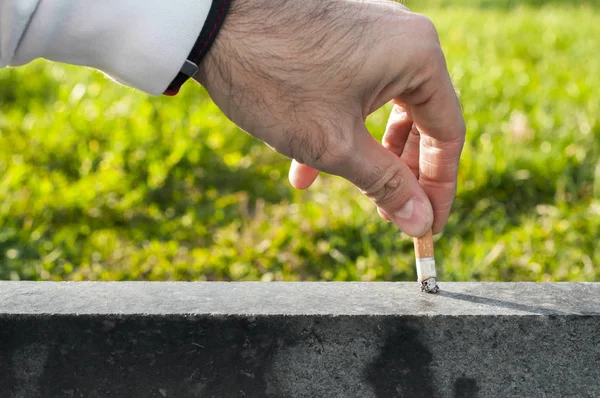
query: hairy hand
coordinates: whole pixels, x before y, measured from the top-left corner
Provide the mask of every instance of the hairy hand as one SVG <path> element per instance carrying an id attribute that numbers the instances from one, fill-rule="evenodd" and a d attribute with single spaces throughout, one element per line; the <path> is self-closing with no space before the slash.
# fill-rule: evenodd
<path id="1" fill-rule="evenodd" d="M 460 107 L 451 82 L 435 28 L 428 18 L 410 12 L 400 4 L 386 1 L 328 0 L 234 0 L 228 19 L 196 78 L 204 85 L 215 102 L 232 121 L 249 133 L 293 160 L 289 179 L 296 188 L 304 189 L 310 186 L 320 171 L 342 176 L 354 184 L 375 203 L 381 216 L 396 223 L 403 231 L 412 236 L 421 236 L 433 227 L 434 233 L 440 232 L 447 220 L 455 194 L 458 163 L 464 141 L 465 129 Z M 366 117 L 390 100 L 395 104 L 382 144 L 372 137 L 364 125 Z"/>

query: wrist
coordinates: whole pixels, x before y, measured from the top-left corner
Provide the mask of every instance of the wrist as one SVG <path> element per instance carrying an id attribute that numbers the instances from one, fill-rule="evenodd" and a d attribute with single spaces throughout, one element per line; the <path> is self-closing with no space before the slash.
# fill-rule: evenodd
<path id="1" fill-rule="evenodd" d="M 197 73 L 201 64 L 206 56 L 210 51 L 224 23 L 230 7 L 231 0 L 212 0 L 210 8 L 203 27 L 194 45 L 179 72 L 168 87 L 164 94 L 167 95 L 176 95 L 181 87 L 189 78 L 193 78 Z"/>

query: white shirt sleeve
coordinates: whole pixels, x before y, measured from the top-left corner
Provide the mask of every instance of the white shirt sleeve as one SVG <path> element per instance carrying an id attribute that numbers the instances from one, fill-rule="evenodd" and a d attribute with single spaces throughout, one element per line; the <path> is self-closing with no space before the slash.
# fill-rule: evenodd
<path id="1" fill-rule="evenodd" d="M 101 70 L 115 80 L 154 95 L 160 95 L 177 75 L 194 45 L 207 18 L 212 0 L 0 0 L 0 67 L 22 65 L 38 58 L 91 67 Z"/>

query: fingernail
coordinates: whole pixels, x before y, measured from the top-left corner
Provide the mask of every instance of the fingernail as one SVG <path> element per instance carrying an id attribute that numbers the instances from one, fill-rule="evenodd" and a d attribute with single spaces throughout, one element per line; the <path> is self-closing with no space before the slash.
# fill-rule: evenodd
<path id="1" fill-rule="evenodd" d="M 407 234 L 411 236 L 420 236 L 424 234 L 429 223 L 429 213 L 421 201 L 412 197 L 410 200 L 406 202 L 402 208 L 394 214 L 394 219 L 397 225 Z"/>

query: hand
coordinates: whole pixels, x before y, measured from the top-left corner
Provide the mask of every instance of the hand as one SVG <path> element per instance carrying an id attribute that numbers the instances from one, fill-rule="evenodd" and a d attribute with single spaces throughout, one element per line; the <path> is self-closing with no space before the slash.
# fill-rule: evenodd
<path id="1" fill-rule="evenodd" d="M 435 27 L 426 17 L 412 13 L 400 4 L 386 1 L 319 0 L 234 0 L 227 20 L 196 78 L 208 91 L 214 101 L 231 120 L 247 132 L 294 160 L 290 172 L 290 180 L 296 188 L 304 189 L 310 186 L 320 171 L 342 176 L 354 184 L 375 203 L 381 216 L 394 222 L 408 235 L 421 236 L 433 227 L 434 233 L 440 232 L 447 220 L 455 194 L 459 158 L 464 142 L 465 128 L 459 104 L 449 76 Z M 382 145 L 371 136 L 365 126 L 366 117 L 389 101 L 394 101 L 395 105 Z"/>

